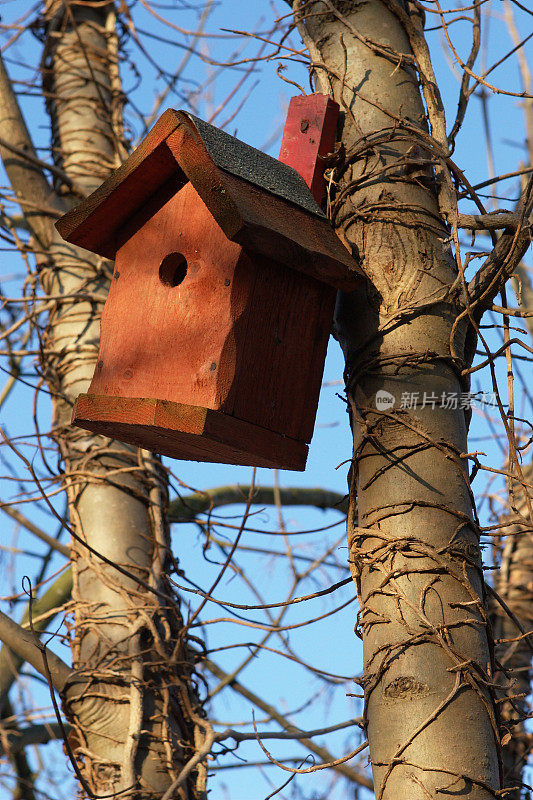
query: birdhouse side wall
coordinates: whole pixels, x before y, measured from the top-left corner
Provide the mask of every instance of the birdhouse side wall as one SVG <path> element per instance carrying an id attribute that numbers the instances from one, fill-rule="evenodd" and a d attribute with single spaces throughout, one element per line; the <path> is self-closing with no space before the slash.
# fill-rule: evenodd
<path id="1" fill-rule="evenodd" d="M 336 293 L 334 288 L 255 253 L 252 261 L 254 273 L 247 305 L 247 320 L 244 315 L 236 327 L 237 351 L 234 381 L 224 407 L 236 417 L 308 443 L 312 437 L 327 346 L 332 324 Z M 249 269 L 249 263 L 241 258 L 237 266 L 236 275 Z"/>

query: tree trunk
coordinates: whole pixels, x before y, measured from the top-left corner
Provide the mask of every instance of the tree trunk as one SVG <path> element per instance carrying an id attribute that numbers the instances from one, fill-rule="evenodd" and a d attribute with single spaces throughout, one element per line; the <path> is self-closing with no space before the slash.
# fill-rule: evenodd
<path id="1" fill-rule="evenodd" d="M 350 486 L 352 511 L 348 521 L 350 562 L 360 601 L 359 622 L 363 640 L 365 711 L 377 800 L 422 800 L 456 796 L 478 800 L 494 798 L 500 786 L 499 735 L 493 699 L 493 670 L 476 519 L 466 461 L 468 410 L 461 407 L 460 394 L 469 388 L 461 373 L 472 357 L 473 341 L 465 325 L 453 327 L 459 313 L 458 270 L 449 245 L 454 208 L 444 161 L 434 158 L 447 150 L 443 112 L 423 36 L 423 23 L 412 5 L 398 6 L 394 0 L 293 2 L 297 22 L 311 56 L 318 90 L 331 93 L 344 110 L 343 149 L 337 154 L 331 215 L 339 233 L 359 259 L 369 280 L 364 287 L 339 297 L 335 331 L 346 358 L 346 386 L 354 439 Z M 422 84 L 431 127 L 418 89 L 416 67 Z M 441 397 L 457 399 L 441 408 Z"/>
<path id="2" fill-rule="evenodd" d="M 507 800 L 521 800 L 525 795 L 522 785 L 523 773 L 531 747 L 531 736 L 527 731 L 524 723 L 529 711 L 527 698 L 530 693 L 531 665 L 532 652 L 531 637 L 524 637 L 506 611 L 495 601 L 492 605 L 494 631 L 497 641 L 496 654 L 502 673 L 500 681 L 507 689 L 504 702 L 500 706 L 505 745 L 503 749 L 504 785 L 509 791 L 505 796 Z M 506 540 L 496 586 L 498 593 L 528 633 L 533 629 L 533 542 L 531 529 L 519 524 L 505 530 Z"/>
<path id="3" fill-rule="evenodd" d="M 41 366 L 53 399 L 53 436 L 61 452 L 63 479 L 67 491 L 72 539 L 74 626 L 72 633 L 73 665 L 77 672 L 63 694 L 65 712 L 73 727 L 69 740 L 88 787 L 94 794 L 162 798 L 200 744 L 204 725 L 193 683 L 193 663 L 185 640 L 179 605 L 168 580 L 171 564 L 166 508 L 168 499 L 166 474 L 157 458 L 148 453 L 70 427 L 71 407 L 78 394 L 86 390 L 93 373 L 99 338 L 99 320 L 112 271 L 108 262 L 64 243 L 53 228 L 51 217 L 27 217 L 33 234 L 42 289 L 56 301 L 41 339 Z M 121 122 L 122 97 L 118 77 L 118 48 L 114 4 L 75 4 L 51 0 L 44 9 L 43 81 L 52 128 L 54 164 L 67 175 L 56 180 L 55 208 L 69 207 L 97 186 L 125 156 Z M 6 168 L 19 198 L 32 200 L 32 169 L 22 158 L 14 165 L 3 151 Z M 201 765 L 190 772 L 173 797 L 196 798 L 205 795 L 205 770 Z M 41 202 L 52 204 L 41 176 L 38 188 Z M 0 132 L 12 134 L 13 122 L 9 119 Z M 16 118 L 23 134 L 24 124 Z"/>

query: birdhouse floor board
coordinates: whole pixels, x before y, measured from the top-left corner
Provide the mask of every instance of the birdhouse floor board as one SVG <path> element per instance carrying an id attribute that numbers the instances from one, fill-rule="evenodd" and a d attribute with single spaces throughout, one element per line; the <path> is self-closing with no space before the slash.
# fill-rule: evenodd
<path id="1" fill-rule="evenodd" d="M 169 456 L 172 458 L 304 471 L 308 449 L 307 444 L 280 435 L 215 410 L 154 399 L 114 397 L 83 394 L 77 400 L 73 410 L 72 423 L 76 426 Z"/>
<path id="2" fill-rule="evenodd" d="M 360 268 L 312 197 L 322 195 L 324 158 L 333 148 L 337 107 L 328 97 L 317 95 L 294 100 L 279 162 L 184 112 L 167 111 L 133 154 L 98 190 L 59 220 L 56 228 L 68 242 L 115 260 L 115 270 L 102 316 L 98 359 L 88 394 L 81 395 L 74 408 L 73 425 L 176 458 L 303 470 L 313 430 L 337 290 L 350 291 L 364 278 Z M 291 164 L 297 162 L 313 192 Z"/>

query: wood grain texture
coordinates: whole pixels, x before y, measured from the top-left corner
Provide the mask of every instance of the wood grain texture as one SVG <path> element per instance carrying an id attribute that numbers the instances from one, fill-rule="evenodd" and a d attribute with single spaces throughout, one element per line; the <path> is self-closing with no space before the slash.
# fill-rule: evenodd
<path id="1" fill-rule="evenodd" d="M 83 394 L 78 398 L 73 411 L 72 424 L 112 438 L 118 439 L 174 458 L 295 470 L 302 471 L 305 467 L 308 449 L 305 444 L 236 419 L 219 411 L 154 399 L 140 398 L 122 398 Z"/>
<path id="2" fill-rule="evenodd" d="M 166 138 L 179 126 L 180 118 L 174 110 L 169 109 L 159 119 L 154 127 L 123 164 L 95 191 L 56 222 L 56 229 L 65 240 L 108 258 L 114 259 L 113 238 L 118 230 L 158 189 L 179 168 L 166 143 Z"/>
<path id="3" fill-rule="evenodd" d="M 121 397 L 147 397 L 226 411 L 235 417 L 305 442 L 311 440 L 336 293 L 333 288 L 257 255 L 252 260 L 240 247 L 226 238 L 189 182 L 157 211 L 148 215 L 141 228 L 129 237 L 117 254 L 114 276 L 102 317 L 100 347 L 96 370 L 89 390 L 91 394 Z M 171 252 L 181 253 L 187 262 L 187 273 L 181 284 L 173 288 L 161 282 L 158 271 L 162 260 Z"/>
<path id="4" fill-rule="evenodd" d="M 251 254 L 258 253 L 291 269 L 298 271 L 343 291 L 351 291 L 361 282 L 362 274 L 357 263 L 351 256 L 338 237 L 327 219 L 323 220 L 310 216 L 281 199 L 268 194 L 232 175 L 224 175 L 225 191 L 234 202 L 243 221 L 243 225 L 232 238 Z M 216 209 L 211 208 L 216 219 Z"/>
<path id="5" fill-rule="evenodd" d="M 336 130 L 339 113 L 339 105 L 327 95 L 316 93 L 309 95 L 301 95 L 291 98 L 280 150 L 279 160 L 292 167 L 303 177 L 316 201 L 320 204 L 324 198 L 325 190 L 324 170 L 326 165 L 325 158 L 333 150 L 336 137 Z"/>
<path id="6" fill-rule="evenodd" d="M 362 274 L 360 268 L 336 234 L 327 218 L 321 218 L 237 176 L 219 169 L 188 129 L 182 128 L 169 136 L 167 142 L 177 160 L 215 219 L 228 238 L 239 243 L 251 254 L 258 253 L 284 265 L 343 290 L 350 291 L 360 282 Z"/>
<path id="7" fill-rule="evenodd" d="M 325 218 L 217 166 L 192 121 L 184 113 L 165 113 L 138 150 L 96 193 L 64 219 L 59 230 L 72 241 L 116 258 L 114 275 L 101 320 L 101 337 L 97 366 L 88 393 L 76 403 L 73 424 L 174 457 L 304 470 L 307 446 L 312 436 L 337 288 L 352 289 L 360 279 L 358 267 Z M 317 100 L 313 125 L 317 138 L 306 148 L 306 165 L 332 142 L 334 112 L 323 99 Z"/>
<path id="8" fill-rule="evenodd" d="M 252 270 L 244 271 L 234 280 L 235 267 L 242 253 L 241 247 L 227 239 L 189 182 L 154 214 L 126 242 L 117 253 L 114 276 L 102 316 L 100 344 L 97 366 L 89 392 L 94 394 L 130 397 L 150 397 L 218 409 L 234 380 L 235 344 L 234 328 L 245 311 Z M 182 283 L 175 287 L 164 286 L 159 277 L 159 267 L 165 256 L 173 252 L 181 253 L 187 261 L 187 274 Z"/>
<path id="9" fill-rule="evenodd" d="M 235 378 L 225 406 L 235 416 L 306 442 L 312 438 L 328 340 L 330 335 L 336 297 L 334 288 L 256 255 L 253 260 L 254 276 L 247 305 L 247 314 L 235 328 L 236 350 Z M 246 268 L 245 262 L 240 261 L 237 272 Z"/>

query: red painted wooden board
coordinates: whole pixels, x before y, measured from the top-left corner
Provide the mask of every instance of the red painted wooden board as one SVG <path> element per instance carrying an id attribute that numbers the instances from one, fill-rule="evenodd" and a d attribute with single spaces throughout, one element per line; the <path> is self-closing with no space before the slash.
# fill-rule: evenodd
<path id="1" fill-rule="evenodd" d="M 122 398 L 83 394 L 76 401 L 73 414 L 73 424 L 96 433 L 107 436 L 175 458 L 286 469 L 304 471 L 308 448 L 305 444 L 239 420 L 218 411 L 148 398 Z"/>
<path id="2" fill-rule="evenodd" d="M 117 252 L 114 275 L 102 316 L 100 346 L 96 370 L 89 390 L 91 394 L 121 397 L 151 397 L 214 409 L 219 407 L 219 398 L 226 395 L 233 380 L 231 361 L 232 331 L 244 312 L 249 291 L 245 280 L 234 280 L 235 267 L 241 255 L 241 246 L 228 241 L 189 182 L 145 221 Z M 171 253 L 180 253 L 186 261 L 186 275 L 177 286 L 165 285 L 158 272 L 164 259 Z"/>
<path id="3" fill-rule="evenodd" d="M 335 233 L 326 217 L 318 216 L 264 189 L 219 168 L 212 159 L 197 129 L 185 113 L 167 110 L 146 138 L 121 167 L 90 196 L 56 223 L 58 231 L 67 241 L 113 260 L 124 239 L 124 229 L 130 227 L 131 218 L 165 193 L 169 183 L 178 189 L 190 179 L 227 237 L 256 252 L 272 256 L 270 248 L 274 247 L 279 255 L 275 258 L 288 268 L 297 269 L 345 291 L 351 291 L 362 280 L 361 268 Z M 323 127 L 320 149 L 325 148 L 327 126 Z M 310 155 L 307 151 L 304 160 L 308 168 Z"/>
<path id="4" fill-rule="evenodd" d="M 333 151 L 339 110 L 338 104 L 326 95 L 316 93 L 309 95 L 302 95 L 291 98 L 280 151 L 279 160 L 292 167 L 303 177 L 316 201 L 321 204 L 325 191 L 325 181 L 324 177 L 325 157 Z"/>

